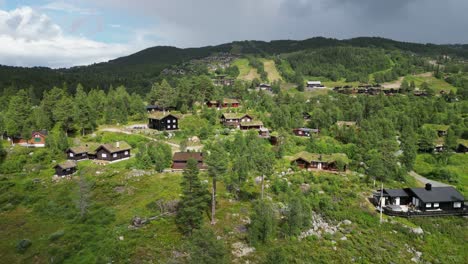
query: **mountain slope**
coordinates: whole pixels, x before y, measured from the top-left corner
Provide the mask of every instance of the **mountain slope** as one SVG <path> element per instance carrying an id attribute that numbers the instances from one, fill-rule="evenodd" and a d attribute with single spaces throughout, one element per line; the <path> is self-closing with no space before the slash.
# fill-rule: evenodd
<path id="1" fill-rule="evenodd" d="M 468 50 L 467 45 L 445 45 L 423 44 L 401 42 L 388 39 L 363 37 L 345 40 L 341 40 L 319 37 L 302 40 L 279 40 L 267 42 L 263 41 L 240 41 L 214 46 L 182 49 L 173 47 L 163 46 L 149 48 L 128 56 L 115 59 L 108 62 L 66 69 L 30 68 L 0 66 L 0 92 L 5 93 L 6 89 L 13 91 L 33 86 L 37 96 L 41 96 L 44 90 L 49 89 L 54 86 L 61 86 L 65 82 L 71 87 L 76 87 L 76 83 L 82 83 L 88 89 L 98 87 L 106 90 L 111 85 L 125 85 L 133 92 L 144 93 L 153 81 L 157 80 L 160 73 L 165 68 L 195 59 L 202 58 L 218 52 L 228 52 L 241 55 L 249 54 L 265 56 L 322 48 L 344 46 L 382 48 L 388 50 L 399 50 L 429 56 L 439 56 L 444 54 L 468 58 Z"/>

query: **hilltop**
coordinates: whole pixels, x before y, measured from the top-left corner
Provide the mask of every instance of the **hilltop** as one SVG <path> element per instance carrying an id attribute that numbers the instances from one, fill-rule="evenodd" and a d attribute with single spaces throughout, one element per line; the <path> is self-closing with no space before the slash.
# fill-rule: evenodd
<path id="1" fill-rule="evenodd" d="M 111 86 L 125 85 L 129 90 L 142 94 L 148 91 L 152 83 L 157 80 L 161 80 L 161 72 L 165 69 L 184 64 L 194 60 L 201 59 L 217 53 L 227 53 L 239 56 L 250 56 L 271 59 L 278 55 L 309 51 L 313 50 L 342 47 L 350 47 L 370 49 L 379 49 L 388 52 L 397 51 L 409 54 L 434 58 L 444 55 L 468 58 L 468 45 L 441 45 L 400 42 L 388 39 L 363 37 L 344 40 L 318 37 L 299 41 L 295 40 L 280 40 L 267 42 L 261 41 L 240 41 L 214 46 L 184 49 L 173 47 L 161 46 L 149 48 L 128 56 L 123 57 L 102 63 L 65 69 L 53 69 L 42 67 L 35 67 L 31 68 L 19 67 L 0 66 L 0 91 L 10 91 L 33 86 L 37 96 L 42 96 L 43 91 L 50 89 L 54 86 L 62 86 L 65 82 L 72 92 L 79 82 L 86 87 L 99 87 L 106 90 Z M 272 62 L 268 61 L 267 68 L 271 68 Z M 202 68 L 196 73 L 205 72 Z M 251 77 L 258 77 L 253 72 Z M 280 66 L 276 62 L 276 67 Z"/>

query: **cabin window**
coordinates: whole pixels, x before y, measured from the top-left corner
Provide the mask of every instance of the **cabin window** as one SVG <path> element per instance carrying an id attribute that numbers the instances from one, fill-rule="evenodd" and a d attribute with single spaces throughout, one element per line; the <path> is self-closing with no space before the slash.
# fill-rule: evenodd
<path id="1" fill-rule="evenodd" d="M 426 208 L 431 208 L 432 206 L 432 204 L 430 203 L 426 203 Z"/>
<path id="2" fill-rule="evenodd" d="M 37 142 L 41 142 L 41 138 L 39 137 L 35 137 L 34 141 Z"/>
<path id="3" fill-rule="evenodd" d="M 176 127 L 176 125 L 173 125 L 174 130 Z"/>
<path id="4" fill-rule="evenodd" d="M 127 156 L 129 153 L 130 152 L 126 151 L 123 153 Z"/>
<path id="5" fill-rule="evenodd" d="M 454 202 L 454 208 L 461 208 L 461 202 Z"/>
<path id="6" fill-rule="evenodd" d="M 74 154 L 73 153 L 69 153 L 70 158 L 71 157 L 74 157 Z"/>
<path id="7" fill-rule="evenodd" d="M 433 207 L 436 208 L 440 207 L 439 206 L 439 203 L 434 203 Z"/>
<path id="8" fill-rule="evenodd" d="M 102 158 L 107 158 L 107 154 L 106 153 L 102 153 L 101 157 L 102 155 Z"/>
<path id="9" fill-rule="evenodd" d="M 169 118 L 168 123 L 171 123 L 172 120 L 171 121 Z"/>
<path id="10" fill-rule="evenodd" d="M 170 129 L 172 127 L 169 125 L 167 125 L 167 129 Z"/>
<path id="11" fill-rule="evenodd" d="M 114 153 L 113 156 L 115 159 L 117 157 L 117 153 Z"/>

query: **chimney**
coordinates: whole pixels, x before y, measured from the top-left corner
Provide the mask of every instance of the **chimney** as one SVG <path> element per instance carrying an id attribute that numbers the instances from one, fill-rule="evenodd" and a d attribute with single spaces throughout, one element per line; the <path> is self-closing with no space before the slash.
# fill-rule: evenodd
<path id="1" fill-rule="evenodd" d="M 426 183 L 425 188 L 427 191 L 431 191 L 432 189 L 432 185 L 430 183 Z"/>
<path id="2" fill-rule="evenodd" d="M 118 140 L 116 143 L 116 147 L 119 148 L 120 148 L 120 142 Z"/>

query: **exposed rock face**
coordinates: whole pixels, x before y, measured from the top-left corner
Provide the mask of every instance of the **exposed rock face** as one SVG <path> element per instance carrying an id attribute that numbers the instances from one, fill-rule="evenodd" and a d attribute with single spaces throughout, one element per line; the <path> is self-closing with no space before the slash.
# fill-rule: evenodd
<path id="1" fill-rule="evenodd" d="M 327 222 L 318 214 L 314 212 L 312 214 L 312 226 L 310 230 L 305 231 L 300 234 L 299 239 L 303 239 L 310 236 L 314 235 L 318 237 L 320 237 L 324 234 L 328 233 L 329 234 L 333 234 L 337 232 L 338 230 L 338 226 L 336 226 L 332 225 Z"/>
<path id="2" fill-rule="evenodd" d="M 255 248 L 251 247 L 249 247 L 245 244 L 241 242 L 237 242 L 233 244 L 232 245 L 232 254 L 236 257 L 238 258 L 246 256 L 255 251 Z"/>
<path id="3" fill-rule="evenodd" d="M 420 235 L 424 234 L 424 232 L 422 228 L 421 227 L 417 227 L 415 228 L 411 228 L 411 232 L 412 232 L 416 234 Z"/>

